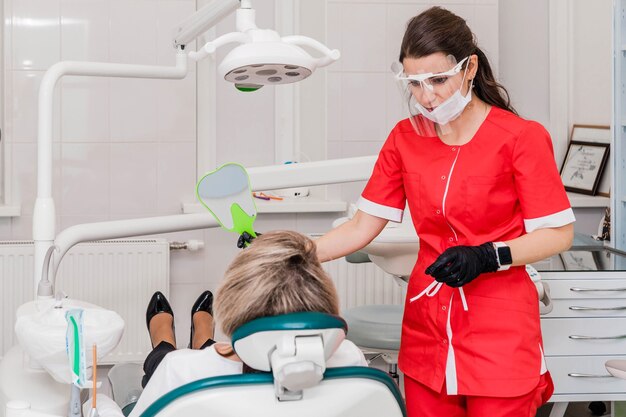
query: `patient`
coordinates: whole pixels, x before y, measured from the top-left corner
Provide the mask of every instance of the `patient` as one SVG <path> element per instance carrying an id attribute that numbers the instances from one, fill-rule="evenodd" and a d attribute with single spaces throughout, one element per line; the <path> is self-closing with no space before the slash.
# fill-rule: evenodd
<path id="1" fill-rule="evenodd" d="M 267 232 L 259 237 L 232 261 L 217 292 L 214 306 L 216 318 L 224 333 L 230 337 L 238 327 L 257 318 L 296 312 L 312 311 L 338 315 L 339 311 L 337 294 L 333 283 L 318 261 L 315 244 L 308 238 L 295 231 Z M 137 417 L 153 402 L 166 393 L 189 382 L 209 377 L 243 373 L 244 366 L 230 345 L 213 341 L 212 294 L 206 290 L 197 300 L 192 311 L 192 332 L 190 340 L 190 349 L 175 350 L 175 341 L 173 325 L 173 314 L 163 294 L 157 292 L 151 299 L 146 316 L 153 348 L 144 365 L 144 390 L 130 416 Z M 327 363 L 327 367 L 350 366 L 368 366 L 359 348 L 345 339 Z"/>

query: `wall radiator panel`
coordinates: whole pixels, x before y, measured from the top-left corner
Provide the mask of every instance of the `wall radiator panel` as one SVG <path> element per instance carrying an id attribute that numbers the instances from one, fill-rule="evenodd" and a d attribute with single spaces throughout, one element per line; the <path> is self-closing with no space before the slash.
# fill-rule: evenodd
<path id="1" fill-rule="evenodd" d="M 62 261 L 57 275 L 56 290 L 65 292 L 69 297 L 86 301 L 117 312 L 125 321 L 124 335 L 117 349 L 105 358 L 103 363 L 113 363 L 131 361 L 142 361 L 150 350 L 150 344 L 145 325 L 145 309 L 148 301 L 154 291 L 159 290 L 167 295 L 169 291 L 169 243 L 164 239 L 145 239 L 143 240 L 117 240 L 82 243 L 71 249 Z M 15 311 L 18 306 L 33 299 L 34 292 L 32 275 L 34 246 L 32 242 L 0 242 L 0 286 L 2 301 L 2 327 L 1 340 L 2 355 L 16 342 L 13 329 L 15 320 Z"/>
<path id="2" fill-rule="evenodd" d="M 405 287 L 400 286 L 392 276 L 384 272 L 372 263 L 360 263 L 356 264 L 346 262 L 344 258 L 329 262 L 323 264 L 325 270 L 331 277 L 337 288 L 340 299 L 340 306 L 341 310 L 362 305 L 379 304 L 403 304 L 406 292 Z"/>

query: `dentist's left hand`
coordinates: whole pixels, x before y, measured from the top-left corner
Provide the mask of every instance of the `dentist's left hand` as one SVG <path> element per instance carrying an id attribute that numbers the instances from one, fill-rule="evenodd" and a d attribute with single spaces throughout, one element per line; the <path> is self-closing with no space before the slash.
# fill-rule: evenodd
<path id="1" fill-rule="evenodd" d="M 496 254 L 493 243 L 488 242 L 478 246 L 457 246 L 446 249 L 425 271 L 425 273 L 434 277 L 437 282 L 444 283 L 452 287 L 460 287 L 472 281 L 482 273 L 487 272 L 494 272 L 498 270 L 498 264 Z"/>

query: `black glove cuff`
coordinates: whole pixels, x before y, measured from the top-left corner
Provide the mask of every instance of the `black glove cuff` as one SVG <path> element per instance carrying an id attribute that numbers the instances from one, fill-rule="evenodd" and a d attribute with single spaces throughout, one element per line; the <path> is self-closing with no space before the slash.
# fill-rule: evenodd
<path id="1" fill-rule="evenodd" d="M 483 259 L 484 264 L 483 268 L 483 272 L 496 272 L 499 268 L 496 252 L 492 242 L 487 242 L 477 247 L 481 253 L 481 259 Z"/>

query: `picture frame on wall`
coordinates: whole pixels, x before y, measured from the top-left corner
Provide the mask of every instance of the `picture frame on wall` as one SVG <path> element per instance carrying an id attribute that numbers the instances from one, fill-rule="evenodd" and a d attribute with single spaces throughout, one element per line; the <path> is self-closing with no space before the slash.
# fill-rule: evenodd
<path id="1" fill-rule="evenodd" d="M 610 145 L 611 141 L 611 130 L 610 126 L 602 125 L 590 125 L 577 124 L 573 125 L 570 137 L 570 141 L 596 142 Z M 600 177 L 600 181 L 597 190 L 596 195 L 607 197 L 610 197 L 610 191 L 612 171 L 612 165 L 609 158 Z"/>
<path id="2" fill-rule="evenodd" d="M 596 142 L 574 141 L 570 141 L 564 161 L 561 170 L 561 178 L 567 191 L 591 195 L 596 195 L 603 171 L 608 159 L 609 149 L 609 144 Z"/>

